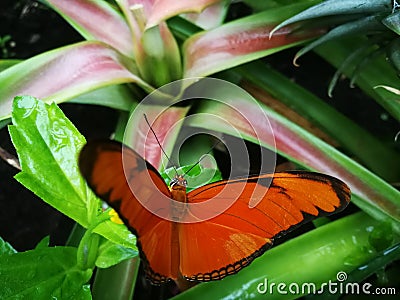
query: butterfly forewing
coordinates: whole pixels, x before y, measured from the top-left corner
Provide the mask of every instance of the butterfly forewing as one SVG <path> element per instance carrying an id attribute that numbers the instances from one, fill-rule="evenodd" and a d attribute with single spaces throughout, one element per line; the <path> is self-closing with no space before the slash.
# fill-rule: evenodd
<path id="1" fill-rule="evenodd" d="M 142 196 L 142 201 L 151 203 L 152 209 L 159 210 L 168 210 L 163 201 L 159 201 L 161 193 L 166 196 L 171 197 L 169 189 L 157 171 L 133 150 L 117 142 L 100 140 L 90 142 L 82 149 L 79 159 L 79 164 L 81 172 L 94 192 L 116 210 L 121 218 L 128 227 L 137 237 L 141 256 L 149 279 L 154 283 L 160 283 L 177 276 L 171 265 L 171 256 L 175 255 L 171 246 L 172 223 L 149 212 L 136 198 Z M 130 185 L 136 187 L 134 195 L 130 189 Z"/>

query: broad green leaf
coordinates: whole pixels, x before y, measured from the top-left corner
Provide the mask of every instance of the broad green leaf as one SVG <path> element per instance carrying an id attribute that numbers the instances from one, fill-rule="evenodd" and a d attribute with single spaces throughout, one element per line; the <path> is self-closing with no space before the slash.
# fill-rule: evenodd
<path id="1" fill-rule="evenodd" d="M 227 277 L 223 280 L 200 284 L 173 298 L 174 300 L 184 299 L 295 299 L 306 293 L 301 292 L 301 285 L 307 283 L 315 286 L 317 291 L 324 282 L 335 281 L 338 273 L 343 272 L 349 273 L 376 256 L 377 252 L 370 243 L 371 232 L 380 228 L 380 223 L 362 212 L 354 215 L 348 216 L 327 224 L 273 248 L 238 273 Z M 296 293 L 291 292 L 287 287 L 291 284 L 296 284 L 300 287 L 300 292 Z M 286 293 L 279 293 L 276 286 L 280 283 L 286 284 Z M 390 226 L 385 233 L 391 234 Z"/>
<path id="2" fill-rule="evenodd" d="M 104 86 L 129 82 L 136 82 L 144 88 L 151 92 L 152 88 L 135 75 L 135 66 L 124 57 L 116 51 L 101 43 L 95 42 L 83 42 L 47 52 L 34 57 L 7 69 L 0 73 L 0 85 L 8 87 L 0 90 L 0 119 L 8 118 L 11 112 L 12 100 L 15 96 L 26 95 L 31 95 L 39 98 L 43 98 L 47 102 L 55 101 L 59 103 Z"/>
<path id="3" fill-rule="evenodd" d="M 390 0 L 376 0 L 372 1 L 368 0 L 328 0 L 322 2 L 307 9 L 282 22 L 272 30 L 272 34 L 273 33 L 281 28 L 297 22 L 329 16 L 333 16 L 338 17 L 341 15 L 349 15 L 353 14 L 364 15 L 369 15 L 377 13 L 390 13 L 392 9 L 392 4 Z"/>
<path id="4" fill-rule="evenodd" d="M 93 271 L 89 269 L 84 270 L 77 267 L 77 249 L 72 247 L 56 247 L 52 248 L 40 248 L 25 252 L 0 257 L 0 299 L 91 299 L 91 295 L 88 283 Z"/>
<path id="5" fill-rule="evenodd" d="M 319 35 L 324 31 L 321 29 L 311 29 L 300 31 L 295 31 L 288 27 L 280 30 L 270 37 L 270 32 L 277 23 L 311 5 L 317 1 L 309 1 L 306 3 L 298 3 L 273 9 L 231 22 L 211 30 L 198 33 L 187 39 L 184 45 L 184 78 L 206 76 L 271 54 L 292 46 L 297 45 L 309 39 Z"/>
<path id="6" fill-rule="evenodd" d="M 9 244 L 9 243 L 5 241 L 0 237 L 0 257 L 3 255 L 9 255 L 13 254 L 18 252 Z M 1 263 L 1 258 L 0 259 L 0 265 Z"/>
<path id="7" fill-rule="evenodd" d="M 94 226 L 98 221 L 100 206 L 100 201 L 89 188 L 80 173 L 77 163 L 77 159 L 80 149 L 85 143 L 85 139 L 55 104 L 48 105 L 32 97 L 16 97 L 13 110 L 13 125 L 9 127 L 11 137 L 18 154 L 22 169 L 23 170 L 14 177 L 21 183 L 49 204 L 86 228 Z M 94 231 L 116 243 L 120 243 L 127 247 L 136 249 L 135 243 L 136 239 L 125 227 L 108 220 L 97 226 Z"/>
<path id="8" fill-rule="evenodd" d="M 138 251 L 131 248 L 127 248 L 120 245 L 107 240 L 103 240 L 99 247 L 96 260 L 96 266 L 100 268 L 107 268 L 117 264 L 124 260 L 136 257 L 138 255 Z"/>
<path id="9" fill-rule="evenodd" d="M 257 105 L 251 96 L 240 93 L 235 89 L 223 89 L 214 88 L 207 90 L 209 99 L 224 99 L 225 103 L 218 101 L 203 101 L 196 111 L 196 114 L 185 123 L 187 125 L 222 132 L 248 140 L 271 149 L 276 149 L 278 153 L 303 166 L 308 169 L 328 174 L 341 179 L 350 186 L 352 193 L 360 197 L 356 204 L 362 207 L 369 206 L 369 213 L 375 212 L 374 216 L 390 221 L 397 227 L 400 220 L 400 192 L 396 190 L 386 182 L 354 161 L 300 127 L 275 112 L 266 106 L 261 104 Z M 198 83 L 196 88 L 202 90 L 206 89 L 207 79 Z M 230 127 L 222 120 L 235 120 L 235 127 Z M 271 136 L 271 130 L 266 126 L 265 117 L 267 115 L 274 136 Z M 260 135 L 255 135 L 254 130 L 265 133 Z M 209 116 L 207 122 L 204 122 L 204 114 Z"/>
<path id="10" fill-rule="evenodd" d="M 129 28 L 122 15 L 110 4 L 106 1 L 70 0 L 45 0 L 51 7 L 59 13 L 86 39 L 100 41 L 108 44 L 122 53 L 132 58 L 133 56 L 133 45 Z"/>
<path id="11" fill-rule="evenodd" d="M 15 178 L 41 198 L 82 225 L 88 227 L 92 218 L 96 212 L 98 208 L 87 207 L 86 200 L 89 190 L 80 174 L 77 164 L 77 156 L 81 147 L 85 144 L 85 139 L 55 104 L 48 105 L 32 97 L 16 97 L 13 107 L 12 126 L 8 127 L 21 164 L 22 172 L 18 173 Z M 99 202 L 94 205 L 99 206 Z"/>
<path id="12" fill-rule="evenodd" d="M 125 85 L 111 85 L 86 93 L 82 94 L 68 101 L 70 103 L 91 104 L 104 106 L 124 111 L 130 111 L 134 105 L 136 105 L 138 99 L 132 93 L 129 87 Z"/>

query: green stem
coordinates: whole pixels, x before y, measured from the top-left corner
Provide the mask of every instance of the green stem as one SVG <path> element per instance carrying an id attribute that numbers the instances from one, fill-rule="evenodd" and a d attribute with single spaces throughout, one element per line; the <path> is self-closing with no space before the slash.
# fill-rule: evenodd
<path id="1" fill-rule="evenodd" d="M 77 263 L 80 269 L 89 269 L 87 268 L 93 269 L 95 265 L 95 260 L 96 260 L 99 243 L 99 235 L 93 234 L 92 230 L 86 230 L 86 231 L 78 247 L 77 256 Z"/>
<path id="2" fill-rule="evenodd" d="M 113 299 L 117 300 L 128 299 L 133 299 L 133 295 L 136 279 L 138 271 L 140 260 L 138 257 L 132 259 L 126 260 L 116 265 L 106 269 L 98 269 L 96 273 L 92 290 L 93 298 L 99 300 Z"/>
<path id="3" fill-rule="evenodd" d="M 95 266 L 95 262 L 97 258 L 98 248 L 99 248 L 100 236 L 92 231 L 96 228 L 96 227 L 103 222 L 109 219 L 110 217 L 107 210 L 102 213 L 103 214 L 98 215 L 93 223 L 86 231 L 83 235 L 78 247 L 77 256 L 77 262 L 78 266 L 82 269 L 86 269 L 88 268 L 93 269 Z"/>

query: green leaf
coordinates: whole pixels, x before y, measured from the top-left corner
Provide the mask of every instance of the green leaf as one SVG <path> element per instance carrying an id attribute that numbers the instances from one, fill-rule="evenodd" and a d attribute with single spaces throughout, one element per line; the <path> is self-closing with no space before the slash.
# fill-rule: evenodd
<path id="1" fill-rule="evenodd" d="M 342 25 L 336 27 L 321 37 L 310 43 L 299 51 L 296 55 L 294 59 L 295 64 L 298 58 L 313 49 L 322 44 L 331 40 L 341 38 L 345 36 L 352 35 L 362 35 L 374 30 L 382 30 L 383 28 L 382 24 L 377 16 L 370 16 L 358 19 L 355 21 L 346 23 Z"/>
<path id="2" fill-rule="evenodd" d="M 134 290 L 140 263 L 139 257 L 136 258 L 125 260 L 118 264 L 106 269 L 98 269 L 96 272 L 92 288 L 93 298 L 98 300 L 119 299 L 133 299 Z"/>
<path id="3" fill-rule="evenodd" d="M 374 286 L 378 285 L 372 279 L 372 283 L 370 280 L 374 277 L 378 277 L 378 282 L 379 286 L 391 287 L 397 284 L 398 273 L 394 277 L 393 285 L 391 282 L 387 282 L 387 268 L 393 261 L 399 260 L 400 256 L 400 245 L 398 244 L 383 251 L 364 265 L 363 265 L 349 273 L 346 280 L 347 283 L 353 283 L 358 282 L 361 284 L 366 281 Z M 338 299 L 337 295 L 334 295 L 327 290 L 317 296 L 321 299 L 332 300 Z M 379 273 L 383 274 L 383 279 L 379 284 Z M 368 281 L 366 280 L 368 277 Z"/>
<path id="4" fill-rule="evenodd" d="M 21 62 L 21 60 L 15 59 L 10 59 L 8 60 L 0 60 L 0 72 L 6 69 L 15 65 L 20 62 Z"/>
<path id="5" fill-rule="evenodd" d="M 23 97 L 16 97 L 13 106 L 12 125 L 9 129 L 13 143 L 16 148 L 23 172 L 16 174 L 16 179 L 44 200 L 82 225 L 87 227 L 94 216 L 88 216 L 85 200 L 89 192 L 84 180 L 81 176 L 77 164 L 77 154 L 86 141 L 83 137 L 55 104 L 48 105 L 32 97 L 27 96 Z M 95 213 L 97 208 L 89 210 L 91 214 Z"/>
<path id="6" fill-rule="evenodd" d="M 343 71 L 350 67 L 350 68 L 354 69 L 351 76 L 351 81 L 350 85 L 353 86 L 355 77 L 357 76 L 356 71 L 359 70 L 362 64 L 359 60 L 367 60 L 367 57 L 371 55 L 371 52 L 375 52 L 375 45 L 370 43 L 366 43 L 352 53 L 342 62 L 340 66 L 337 67 L 335 72 L 329 84 L 328 89 L 328 96 L 333 98 L 333 92 L 340 78 L 344 75 Z M 356 69 L 352 67 L 356 65 Z"/>
<path id="7" fill-rule="evenodd" d="M 311 7 L 303 11 L 288 19 L 281 23 L 273 29 L 272 33 L 286 26 L 297 22 L 329 16 L 339 17 L 341 15 L 349 15 L 353 14 L 364 15 L 368 15 L 376 13 L 386 13 L 390 12 L 392 8 L 392 4 L 390 0 L 376 0 L 372 1 L 368 0 L 328 0 L 321 3 Z"/>
<path id="8" fill-rule="evenodd" d="M 77 268 L 77 249 L 73 247 L 56 247 L 52 248 L 39 248 L 29 251 L 1 257 L 0 264 L 0 299 L 91 299 L 91 295 L 89 287 L 87 283 L 92 276 L 92 270 L 88 269 L 84 270 Z"/>
<path id="9" fill-rule="evenodd" d="M 201 31 L 203 30 L 199 27 L 180 16 L 177 16 L 172 18 L 167 21 L 168 26 L 171 30 L 176 38 L 181 41 L 185 40 L 192 35 Z"/>
<path id="10" fill-rule="evenodd" d="M 387 51 L 388 55 L 389 58 L 394 68 L 396 68 L 397 72 L 400 72 L 400 39 L 398 38 L 394 40 L 390 43 L 390 44 Z"/>
<path id="11" fill-rule="evenodd" d="M 45 237 L 36 245 L 35 249 L 44 248 L 45 248 L 49 247 L 50 237 L 51 236 L 47 236 Z"/>
<path id="12" fill-rule="evenodd" d="M 382 23 L 398 35 L 400 35 L 400 11 L 396 11 L 388 16 L 382 20 Z"/>
<path id="13" fill-rule="evenodd" d="M 134 234 L 129 231 L 125 225 L 115 223 L 110 220 L 106 220 L 108 221 L 103 222 L 96 227 L 94 231 L 95 232 L 103 236 L 114 243 L 119 244 L 125 247 L 130 248 L 136 251 L 137 250 L 136 243 L 136 238 Z"/>
<path id="14" fill-rule="evenodd" d="M 188 20 L 201 28 L 206 30 L 210 29 L 215 28 L 223 24 L 225 18 L 229 7 L 229 3 L 225 1 L 220 1 L 208 7 L 200 13 L 192 13 L 183 15 L 179 15 Z"/>
<path id="15" fill-rule="evenodd" d="M 67 102 L 69 103 L 92 104 L 96 105 L 100 105 L 124 111 L 130 111 L 134 105 L 136 105 L 138 99 L 135 99 L 131 92 L 130 88 L 126 85 L 111 85 L 86 93 L 80 95 Z"/>
<path id="16" fill-rule="evenodd" d="M 305 41 L 320 35 L 323 31 L 320 29 L 305 29 L 302 31 L 296 31 L 292 28 L 285 28 L 271 36 L 270 33 L 275 24 L 311 5 L 317 1 L 313 0 L 293 4 L 272 9 L 227 23 L 219 27 L 193 35 L 186 40 L 183 47 L 184 59 L 184 78 L 206 76 L 266 56 L 279 51 L 299 44 Z"/>
<path id="17" fill-rule="evenodd" d="M 400 259 L 400 244 L 398 244 L 393 246 L 382 251 L 378 256 L 371 260 L 365 265 L 355 270 L 350 274 L 349 279 L 355 281 L 360 281 L 364 280 L 368 277 L 386 268 L 392 262 Z"/>
<path id="18" fill-rule="evenodd" d="M 103 42 L 110 45 L 122 53 L 130 57 L 133 57 L 133 47 L 130 30 L 125 20 L 116 8 L 106 1 L 90 1 L 70 0 L 66 1 L 62 0 L 45 0 L 51 7 L 59 13 L 87 40 L 95 40 Z M 102 27 L 98 25 L 102 23 Z"/>
<path id="19" fill-rule="evenodd" d="M 159 170 L 164 168 L 168 163 L 166 156 L 163 153 L 154 135 L 151 131 L 143 116 L 145 114 L 150 122 L 151 127 L 154 131 L 164 150 L 170 157 L 179 131 L 179 127 L 183 124 L 180 121 L 184 118 L 190 107 L 177 107 L 179 106 L 168 107 L 167 111 L 165 106 L 157 105 L 149 105 L 147 99 L 154 99 L 151 93 L 150 97 L 146 98 L 133 111 L 127 124 L 123 142 L 132 148 Z M 168 84 L 160 90 L 168 95 Z M 178 126 L 171 133 L 170 130 L 172 126 Z M 177 85 L 171 84 L 172 88 Z M 145 137 L 142 133 L 146 133 Z"/>
<path id="20" fill-rule="evenodd" d="M 252 93 L 259 101 L 263 102 L 263 97 L 272 97 L 287 105 L 302 116 L 306 118 L 316 126 L 339 142 L 341 146 L 362 162 L 373 171 L 384 178 L 388 181 L 392 181 L 396 180 L 400 174 L 400 169 L 392 168 L 393 165 L 400 165 L 400 157 L 397 152 L 381 142 L 380 139 L 375 137 L 365 130 L 353 122 L 324 101 L 291 80 L 271 68 L 260 62 L 256 62 L 239 67 L 234 71 L 238 72 L 248 81 L 255 85 L 263 90 L 250 89 L 251 86 L 242 86 Z"/>
<path id="21" fill-rule="evenodd" d="M 147 29 L 141 36 L 141 46 L 143 50 L 143 55 L 142 59 L 136 61 L 144 80 L 158 87 L 180 78 L 182 73 L 180 53 L 178 46 L 174 37 L 164 22 L 158 26 Z M 157 69 L 157 73 L 153 71 Z"/>
<path id="22" fill-rule="evenodd" d="M 268 107 L 255 101 L 251 96 L 232 84 L 231 88 L 221 88 L 215 83 L 210 84 L 210 79 L 204 79 L 191 87 L 206 92 L 203 96 L 208 99 L 216 99 L 220 101 L 202 101 L 195 113 L 185 124 L 191 126 L 222 132 L 250 141 L 273 150 L 308 169 L 328 174 L 341 179 L 349 185 L 353 194 L 358 196 L 356 204 L 362 208 L 368 207 L 368 212 L 378 218 L 390 221 L 398 230 L 400 218 L 400 193 L 386 182 L 356 162 L 297 125 L 277 113 Z M 224 120 L 235 120 L 234 126 L 230 126 Z M 207 115 L 207 122 L 204 122 L 204 115 Z M 223 81 L 223 87 L 227 83 Z"/>
<path id="23" fill-rule="evenodd" d="M 14 177 L 21 183 L 49 204 L 86 228 L 97 225 L 100 214 L 100 201 L 89 188 L 80 173 L 77 163 L 77 159 L 80 149 L 86 142 L 84 138 L 54 103 L 49 105 L 32 97 L 26 96 L 24 97 L 16 97 L 13 106 L 13 125 L 9 127 L 11 137 L 18 154 L 22 169 L 23 170 Z M 127 247 L 136 249 L 135 243 L 136 239 L 125 227 L 107 220 L 99 224 L 94 231 L 116 243 L 120 243 Z"/>
<path id="24" fill-rule="evenodd" d="M 82 42 L 43 53 L 13 66 L 0 73 L 0 86 L 7 86 L 7 88 L 0 89 L 0 119 L 8 118 L 11 112 L 13 97 L 23 95 L 33 95 L 44 100 L 49 103 L 53 101 L 59 103 L 96 89 L 110 85 L 131 82 L 136 82 L 149 93 L 152 89 L 150 86 L 137 76 L 137 70 L 133 61 L 129 61 L 117 51 L 102 43 L 96 42 Z"/>
<path id="25" fill-rule="evenodd" d="M 359 72 L 355 82 L 363 91 L 374 99 L 394 117 L 398 120 L 400 120 L 400 105 L 398 101 L 398 96 L 384 89 L 375 89 L 375 87 L 380 85 L 389 86 L 399 89 L 400 87 L 398 77 L 394 69 L 382 55 L 369 61 Z M 322 57 L 337 68 L 353 53 L 365 45 L 366 41 L 364 38 L 358 37 L 353 37 L 346 39 L 336 40 L 319 46 L 319 47 L 314 50 Z M 357 66 L 353 65 L 350 65 L 342 71 L 350 78 Z"/>
<path id="26" fill-rule="evenodd" d="M 127 248 L 104 239 L 103 240 L 99 247 L 98 251 L 98 255 L 95 263 L 97 267 L 102 268 L 108 268 L 117 264 L 124 260 L 136 257 L 138 255 L 138 251 L 131 248 Z"/>
<path id="27" fill-rule="evenodd" d="M 10 124 L 11 120 L 9 119 L 3 119 L 5 120 L 0 120 L 0 129 L 1 129 L 7 125 Z"/>
<path id="28" fill-rule="evenodd" d="M 167 184 L 170 185 L 170 180 L 175 177 L 176 172 L 179 174 L 186 174 L 185 177 L 188 183 L 187 188 L 187 192 L 202 186 L 209 183 L 217 181 L 222 179 L 221 172 L 217 169 L 205 168 L 198 164 L 196 165 L 191 165 L 185 166 L 178 168 L 169 168 L 164 171 L 161 174 Z M 191 170 L 188 174 L 185 173 Z"/>
<path id="29" fill-rule="evenodd" d="M 165 0 L 160 1 L 155 1 L 150 10 L 148 14 L 147 19 L 146 27 L 149 28 L 159 24 L 160 22 L 165 20 L 170 17 L 184 13 L 191 12 L 196 12 L 198 13 L 202 11 L 207 7 L 219 1 L 220 0 L 199 0 L 185 1 Z"/>
<path id="30" fill-rule="evenodd" d="M 18 252 L 9 244 L 9 243 L 5 241 L 0 237 L 0 257 L 3 255 L 9 255 L 13 254 Z M 0 265 L 1 263 L 1 258 L 0 259 Z"/>

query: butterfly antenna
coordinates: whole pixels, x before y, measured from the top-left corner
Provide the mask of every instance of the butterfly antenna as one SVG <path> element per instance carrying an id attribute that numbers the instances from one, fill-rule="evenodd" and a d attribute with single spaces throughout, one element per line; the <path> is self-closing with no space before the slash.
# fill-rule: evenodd
<path id="1" fill-rule="evenodd" d="M 144 118 L 149 127 L 155 138 L 160 148 L 167 159 L 168 161 L 172 166 L 175 171 L 176 175 L 178 175 L 177 169 L 176 168 L 172 162 L 169 157 L 164 150 L 156 134 L 148 120 L 146 114 L 142 114 L 144 115 Z"/>
<path id="2" fill-rule="evenodd" d="M 220 140 L 212 146 L 209 151 L 208 151 L 204 154 L 202 156 L 194 165 L 185 172 L 183 176 L 187 175 L 190 171 L 200 163 L 206 156 L 208 154 L 214 149 L 221 143 L 221 140 Z"/>

